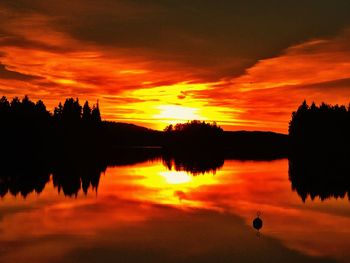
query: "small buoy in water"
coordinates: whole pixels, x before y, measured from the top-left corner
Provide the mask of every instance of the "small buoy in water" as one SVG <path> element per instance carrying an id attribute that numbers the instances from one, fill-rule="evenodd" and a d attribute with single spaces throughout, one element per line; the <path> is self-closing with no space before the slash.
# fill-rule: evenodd
<path id="1" fill-rule="evenodd" d="M 263 224 L 263 222 L 261 218 L 260 217 L 260 211 L 259 213 L 258 211 L 257 216 L 253 221 L 253 227 L 258 231 L 262 228 Z"/>

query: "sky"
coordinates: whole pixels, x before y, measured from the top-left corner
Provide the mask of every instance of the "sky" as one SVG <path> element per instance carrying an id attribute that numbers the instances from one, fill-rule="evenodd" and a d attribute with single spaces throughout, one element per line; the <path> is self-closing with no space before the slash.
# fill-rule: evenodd
<path id="1" fill-rule="evenodd" d="M 10 98 L 27 95 L 33 100 L 42 99 L 50 111 L 61 101 L 68 97 L 78 97 L 82 104 L 86 99 L 92 104 L 98 101 L 103 119 L 131 123 L 162 130 L 168 124 L 195 119 L 215 121 L 226 130 L 268 130 L 287 133 L 291 114 L 304 100 L 348 105 L 350 99 L 350 0 L 311 0 L 302 2 L 269 0 L 237 0 L 98 0 L 0 0 L 0 94 Z"/>

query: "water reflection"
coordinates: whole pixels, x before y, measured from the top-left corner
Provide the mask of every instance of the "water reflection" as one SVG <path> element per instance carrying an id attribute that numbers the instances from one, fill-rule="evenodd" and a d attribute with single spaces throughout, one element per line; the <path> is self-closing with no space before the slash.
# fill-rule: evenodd
<path id="1" fill-rule="evenodd" d="M 344 160 L 338 156 L 325 158 L 309 158 L 305 157 L 295 158 L 289 160 L 289 179 L 292 185 L 292 190 L 297 192 L 301 199 L 305 202 L 309 196 L 311 200 L 318 198 L 321 200 L 325 200 L 331 198 L 343 198 L 347 197 L 350 202 L 350 168 L 348 160 Z"/>
<path id="2" fill-rule="evenodd" d="M 89 159 L 63 159 L 50 164 L 43 164 L 39 162 L 21 163 L 14 165 L 4 165 L 0 175 L 0 196 L 3 197 L 8 193 L 15 196 L 19 194 L 24 197 L 33 192 L 40 194 L 43 190 L 46 184 L 52 180 L 54 187 L 58 189 L 58 193 L 62 192 L 66 196 L 77 196 L 81 189 L 86 196 L 89 190 L 97 193 L 101 174 L 103 174 L 108 166 L 117 166 L 130 165 L 146 161 L 158 160 L 160 159 L 168 171 L 164 171 L 160 174 L 166 179 L 168 183 L 182 183 L 191 181 L 193 176 L 201 174 L 209 173 L 213 174 L 224 165 L 224 161 L 223 157 L 216 155 L 182 155 L 156 154 L 149 152 L 133 150 L 132 152 L 128 151 L 111 160 Z"/>
<path id="3" fill-rule="evenodd" d="M 35 187 L 25 185 L 29 178 L 25 170 L 16 173 L 23 186 L 16 192 L 12 182 L 8 184 L 9 176 L 0 175 L 2 188 L 13 189 L 1 199 L 0 214 L 0 262 L 105 262 L 216 262 L 219 258 L 221 262 L 346 262 L 350 260 L 349 245 L 350 229 L 342 227 L 350 224 L 350 209 L 348 200 L 327 199 L 323 202 L 317 199 L 312 202 L 302 203 L 298 195 L 290 190 L 290 183 L 288 179 L 288 160 L 265 162 L 226 160 L 221 167 L 217 161 L 201 175 L 195 176 L 188 170 L 176 168 L 174 156 L 169 167 L 164 159 L 155 158 L 136 164 L 129 163 L 119 160 L 112 165 L 98 164 L 90 162 L 60 166 L 61 170 L 50 167 L 42 172 L 44 180 L 39 182 Z M 264 238 L 257 239 L 251 226 L 258 210 L 263 211 L 263 225 Z M 26 193 L 26 199 L 12 197 L 12 193 L 22 194 Z M 65 198 L 65 194 L 76 196 L 76 198 Z M 73 176 L 74 182 L 70 184 L 69 176 Z M 77 194 L 79 189 L 88 194 Z M 27 194 L 32 191 L 41 195 Z M 29 172 L 29 176 L 34 176 L 35 172 Z M 58 188 L 63 194 L 58 195 Z"/>
<path id="4" fill-rule="evenodd" d="M 107 166 L 119 166 L 135 164 L 146 161 L 156 161 L 161 160 L 166 170 L 159 173 L 169 184 L 182 184 L 192 181 L 192 176 L 201 175 L 207 173 L 215 175 L 224 165 L 224 158 L 217 155 L 173 155 L 165 154 L 149 155 L 144 152 L 136 152 L 122 155 L 112 161 L 103 162 L 98 159 L 80 160 L 63 160 L 49 165 L 36 162 L 11 165 L 3 165 L 0 175 L 0 196 L 4 197 L 7 193 L 15 196 L 20 195 L 24 197 L 33 192 L 40 194 L 48 183 L 52 181 L 53 185 L 60 194 L 62 191 L 65 196 L 77 196 L 80 190 L 86 195 L 90 191 L 97 193 L 101 176 L 106 170 Z M 333 159 L 322 160 L 316 159 L 294 158 L 289 160 L 289 179 L 291 182 L 292 190 L 297 192 L 301 199 L 305 202 L 309 196 L 312 201 L 316 198 L 323 200 L 331 198 L 346 198 L 350 200 L 350 181 L 348 176 L 350 169 L 346 163 L 338 159 Z"/>
<path id="5" fill-rule="evenodd" d="M 46 185 L 51 181 L 60 194 L 61 190 L 66 196 L 76 196 L 81 189 L 86 195 L 89 189 L 97 191 L 101 173 L 105 171 L 107 167 L 97 162 L 89 162 L 85 163 L 77 162 L 75 163 L 63 162 L 56 165 L 48 166 L 37 164 L 20 164 L 10 168 L 5 166 L 1 172 L 0 177 L 0 196 L 3 197 L 7 194 L 15 195 L 20 195 L 25 198 L 32 192 L 39 194 L 43 191 Z"/>
<path id="6" fill-rule="evenodd" d="M 192 175 L 196 175 L 208 173 L 212 173 L 215 174 L 217 170 L 219 170 L 224 164 L 224 157 L 219 154 L 187 154 L 182 153 L 182 154 L 169 155 L 167 154 L 163 155 L 162 158 L 163 164 L 170 170 L 183 171 L 191 173 Z"/>
<path id="7" fill-rule="evenodd" d="M 27 165 L 23 166 L 21 165 L 11 166 L 3 165 L 0 175 L 0 196 L 3 197 L 8 193 L 9 193 L 15 196 L 19 194 L 24 197 L 25 197 L 32 192 L 41 193 L 50 179 L 50 171 L 48 167 L 43 165 L 38 164 L 36 165 Z"/>
<path id="8" fill-rule="evenodd" d="M 91 161 L 87 163 L 62 163 L 53 167 L 52 172 L 52 177 L 53 185 L 57 188 L 59 193 L 63 191 L 64 195 L 69 196 L 77 195 L 81 188 L 86 195 L 89 189 L 95 192 L 97 192 L 100 179 L 101 173 L 105 172 L 107 167 L 100 163 Z"/>

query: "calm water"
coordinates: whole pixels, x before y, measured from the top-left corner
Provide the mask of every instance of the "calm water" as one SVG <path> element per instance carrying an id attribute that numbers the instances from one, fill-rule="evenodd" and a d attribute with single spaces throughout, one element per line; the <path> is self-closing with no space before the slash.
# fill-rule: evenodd
<path id="1" fill-rule="evenodd" d="M 76 196 L 68 197 L 59 188 L 52 177 L 40 194 L 32 192 L 24 198 L 20 195 L 14 196 L 8 193 L 0 201 L 0 262 L 350 262 L 350 203 L 347 197 L 343 199 L 330 198 L 324 201 L 307 199 L 305 204 L 295 191 L 291 191 L 291 183 L 288 179 L 288 160 L 265 162 L 226 160 L 223 166 L 215 172 L 193 175 L 185 171 L 170 169 L 159 160 L 132 165 L 108 167 L 99 180 L 97 189 L 90 186 L 86 196 L 81 189 Z M 250 224 L 259 210 L 264 223 L 260 238 Z"/>

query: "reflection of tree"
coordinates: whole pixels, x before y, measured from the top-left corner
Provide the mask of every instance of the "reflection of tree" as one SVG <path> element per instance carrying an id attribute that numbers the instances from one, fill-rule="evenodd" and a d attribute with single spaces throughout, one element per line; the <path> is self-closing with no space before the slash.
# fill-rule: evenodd
<path id="1" fill-rule="evenodd" d="M 54 186 L 58 188 L 58 192 L 63 191 L 64 195 L 71 196 L 75 195 L 75 197 L 82 188 L 83 191 L 86 195 L 91 187 L 91 190 L 97 192 L 98 187 L 101 173 L 105 171 L 106 167 L 102 164 L 95 162 L 91 161 L 87 163 L 61 163 L 53 168 L 52 174 L 53 182 Z"/>
<path id="2" fill-rule="evenodd" d="M 177 171 L 184 171 L 189 172 L 194 175 L 202 174 L 207 173 L 211 173 L 215 174 L 217 170 L 221 168 L 224 164 L 224 158 L 219 154 L 196 154 L 166 154 L 162 156 L 163 164 L 165 166 L 170 170 L 174 169 Z"/>
<path id="3" fill-rule="evenodd" d="M 323 200 L 334 197 L 335 198 L 343 198 L 347 195 L 350 201 L 350 166 L 348 161 L 337 157 L 324 159 L 320 158 L 318 159 L 301 157 L 303 158 L 294 158 L 289 160 L 289 179 L 292 185 L 292 189 L 297 192 L 304 202 L 309 197 L 313 200 L 317 197 Z"/>
<path id="4" fill-rule="evenodd" d="M 69 155 L 68 153 L 64 156 L 54 159 L 50 162 L 43 162 L 39 160 L 29 159 L 26 161 L 13 160 L 6 164 L 2 164 L 0 172 L 0 196 L 2 197 L 8 194 L 15 195 L 19 194 L 24 197 L 33 192 L 40 194 L 43 190 L 46 184 L 50 182 L 50 175 L 52 178 L 52 183 L 57 190 L 67 196 L 76 196 L 81 190 L 85 195 L 90 191 L 97 192 L 101 174 L 104 173 L 108 166 L 116 166 L 131 165 L 137 163 L 160 158 L 159 149 L 141 149 L 130 149 L 115 153 L 113 155 L 102 153 L 97 156 L 89 152 L 81 154 L 77 156 L 73 154 Z"/>
<path id="5" fill-rule="evenodd" d="M 17 166 L 10 167 L 2 167 L 0 178 L 0 196 L 3 197 L 8 193 L 15 196 L 19 194 L 25 198 L 29 193 L 34 192 L 38 194 L 42 192 L 46 184 L 50 179 L 50 173 L 48 168 L 43 165 L 33 166 L 29 164 Z"/>
<path id="6" fill-rule="evenodd" d="M 40 194 L 50 180 L 50 175 L 52 175 L 53 185 L 57 187 L 59 192 L 62 190 L 65 195 L 70 196 L 77 195 L 81 188 L 86 195 L 89 189 L 91 189 L 96 192 L 97 190 L 101 173 L 105 171 L 106 167 L 103 165 L 95 162 L 81 163 L 83 162 L 76 163 L 60 162 L 59 164 L 51 165 L 48 167 L 40 163 L 34 166 L 30 165 L 17 164 L 16 166 L 9 167 L 2 171 L 0 177 L 0 196 L 2 197 L 9 193 L 10 194 L 15 196 L 19 194 L 24 197 L 33 192 Z"/>

